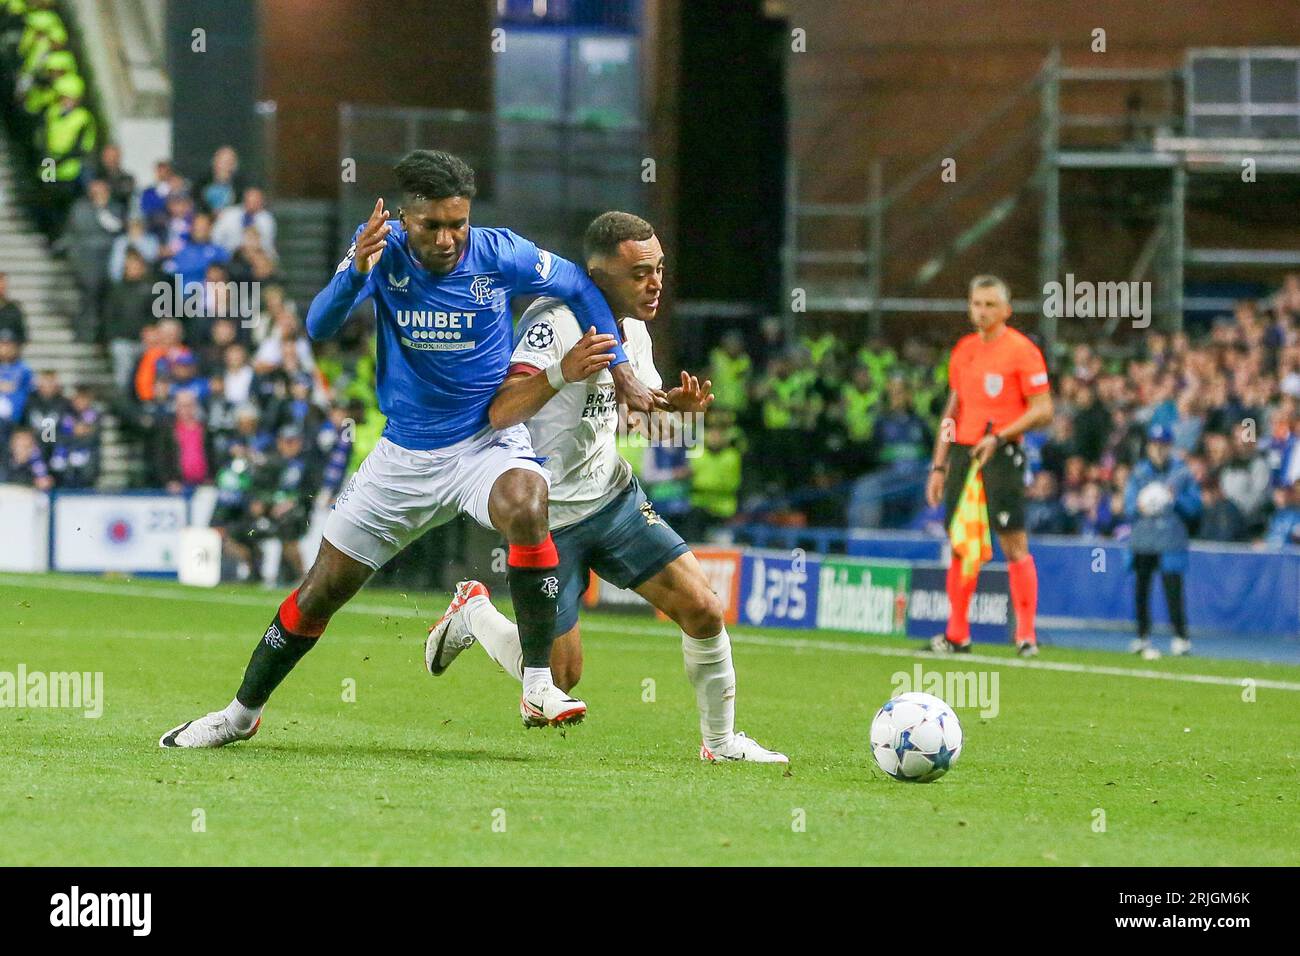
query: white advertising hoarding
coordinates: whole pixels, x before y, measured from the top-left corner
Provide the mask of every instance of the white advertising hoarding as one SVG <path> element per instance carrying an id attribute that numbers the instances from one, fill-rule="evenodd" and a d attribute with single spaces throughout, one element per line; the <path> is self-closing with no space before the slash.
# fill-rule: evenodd
<path id="1" fill-rule="evenodd" d="M 0 485 L 0 570 L 24 572 L 46 572 L 49 568 L 49 497 L 43 492 L 15 485 Z"/>
<path id="2" fill-rule="evenodd" d="M 188 522 L 188 503 L 184 497 L 153 493 L 108 495 L 55 493 L 53 508 L 53 570 L 98 572 L 173 573 L 177 572 L 180 534 Z"/>

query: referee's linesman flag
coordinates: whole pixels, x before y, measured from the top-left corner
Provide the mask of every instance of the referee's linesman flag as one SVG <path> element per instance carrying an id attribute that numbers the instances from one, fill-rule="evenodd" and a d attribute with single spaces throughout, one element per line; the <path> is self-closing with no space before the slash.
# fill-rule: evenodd
<path id="1" fill-rule="evenodd" d="M 991 536 L 986 496 L 979 465 L 972 461 L 956 508 L 949 527 L 949 534 L 953 555 L 960 561 L 962 578 L 968 581 L 972 580 L 978 575 L 981 565 L 992 558 Z"/>

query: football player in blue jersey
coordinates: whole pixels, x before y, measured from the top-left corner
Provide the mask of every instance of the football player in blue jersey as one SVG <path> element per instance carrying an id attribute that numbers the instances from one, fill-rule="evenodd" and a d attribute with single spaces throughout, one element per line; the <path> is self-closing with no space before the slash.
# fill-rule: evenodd
<path id="1" fill-rule="evenodd" d="M 520 707 L 528 725 L 576 723 L 587 707 L 555 686 L 549 665 L 559 597 L 558 558 L 548 527 L 548 473 L 534 453 L 528 429 L 522 424 L 494 431 L 487 411 L 508 370 L 514 339 L 509 303 L 515 294 L 546 294 L 564 300 L 583 324 L 611 337 L 603 348 L 583 351 L 573 375 L 584 377 L 609 367 L 619 399 L 638 412 L 665 406 L 664 392 L 643 385 L 627 363 L 608 304 L 584 270 L 505 229 L 470 227 L 470 207 L 476 190 L 473 169 L 446 152 L 418 150 L 406 155 L 394 169 L 403 196 L 397 222 L 391 222 L 380 198 L 327 286 L 314 298 L 305 323 L 313 340 L 334 336 L 360 300 L 374 299 L 378 335 L 377 394 L 387 422 L 382 438 L 340 493 L 326 523 L 319 554 L 300 586 L 285 598 L 252 655 L 234 700 L 224 709 L 174 727 L 159 739 L 162 747 L 217 747 L 254 736 L 267 698 L 320 637 L 331 618 L 383 564 L 421 534 L 463 512 L 504 534 L 509 543 L 508 577 L 524 653 L 524 689 Z"/>

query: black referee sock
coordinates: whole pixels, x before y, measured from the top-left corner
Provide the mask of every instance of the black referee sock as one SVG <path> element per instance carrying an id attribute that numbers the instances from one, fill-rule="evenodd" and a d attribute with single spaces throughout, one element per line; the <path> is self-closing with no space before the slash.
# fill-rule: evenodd
<path id="1" fill-rule="evenodd" d="M 557 614 L 559 583 L 556 573 L 559 559 L 549 533 L 544 541 L 537 545 L 510 545 L 507 566 L 507 577 L 513 602 L 525 667 L 546 668 L 550 666 L 550 656 Z"/>

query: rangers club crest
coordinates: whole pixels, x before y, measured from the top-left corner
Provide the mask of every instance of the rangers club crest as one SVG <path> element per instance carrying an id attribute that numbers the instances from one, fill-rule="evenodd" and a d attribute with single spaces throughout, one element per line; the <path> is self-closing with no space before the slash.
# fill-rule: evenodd
<path id="1" fill-rule="evenodd" d="M 1001 393 L 1003 386 L 1003 376 L 995 373 L 986 373 L 984 379 L 984 390 L 989 397 L 996 397 Z"/>
<path id="2" fill-rule="evenodd" d="M 470 291 L 474 298 L 476 304 L 481 306 L 487 304 L 491 293 L 491 278 L 487 276 L 476 276 L 470 284 Z"/>
<path id="3" fill-rule="evenodd" d="M 525 336 L 525 341 L 529 348 L 540 351 L 548 347 L 554 339 L 554 327 L 548 322 L 540 322 L 530 327 Z"/>

